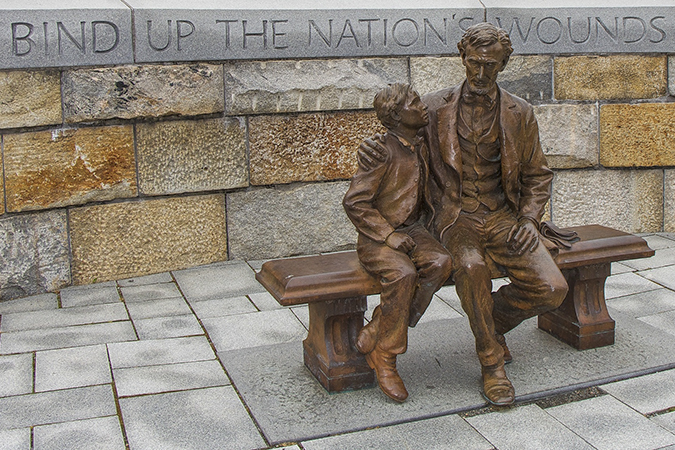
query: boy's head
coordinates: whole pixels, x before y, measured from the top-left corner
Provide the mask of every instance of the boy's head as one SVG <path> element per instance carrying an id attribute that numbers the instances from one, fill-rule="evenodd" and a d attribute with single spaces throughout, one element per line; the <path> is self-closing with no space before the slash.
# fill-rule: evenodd
<path id="1" fill-rule="evenodd" d="M 404 126 L 408 128 L 420 128 L 424 126 L 428 123 L 428 119 L 427 108 L 421 101 L 418 94 L 407 84 L 395 83 L 388 86 L 376 94 L 373 104 L 378 118 L 384 126 L 390 129 L 395 129 L 400 126 Z"/>

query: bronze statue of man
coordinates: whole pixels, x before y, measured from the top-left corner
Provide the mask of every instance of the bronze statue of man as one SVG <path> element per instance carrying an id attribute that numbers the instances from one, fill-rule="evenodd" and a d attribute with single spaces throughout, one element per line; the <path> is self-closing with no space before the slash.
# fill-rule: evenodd
<path id="1" fill-rule="evenodd" d="M 458 86 L 425 95 L 423 99 L 429 110 L 429 123 L 423 130 L 429 148 L 430 186 L 435 215 L 430 231 L 449 251 L 453 260 L 453 277 L 462 306 L 469 320 L 482 369 L 483 395 L 493 405 L 509 405 L 515 401 L 515 392 L 503 366 L 512 359 L 503 335 L 524 320 L 559 307 L 568 289 L 566 281 L 539 237 L 539 225 L 549 196 L 553 173 L 548 167 L 540 146 L 537 123 L 530 104 L 498 87 L 496 77 L 505 67 L 513 50 L 508 33 L 488 23 L 480 23 L 469 28 L 458 45 L 462 62 L 466 69 L 466 80 Z M 364 143 L 359 154 L 361 164 L 368 166 L 373 158 L 382 159 L 375 139 Z M 512 281 L 493 293 L 490 268 L 496 264 Z"/>

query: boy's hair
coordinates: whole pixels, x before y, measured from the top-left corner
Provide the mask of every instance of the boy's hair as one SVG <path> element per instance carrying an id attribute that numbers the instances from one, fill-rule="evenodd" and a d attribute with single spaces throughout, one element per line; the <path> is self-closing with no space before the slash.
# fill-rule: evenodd
<path id="1" fill-rule="evenodd" d="M 406 101 L 414 92 L 409 84 L 395 83 L 389 85 L 385 88 L 376 94 L 373 103 L 377 116 L 381 123 L 386 127 L 390 129 L 397 127 L 401 121 L 393 117 L 394 113 L 398 113 L 403 107 Z"/>

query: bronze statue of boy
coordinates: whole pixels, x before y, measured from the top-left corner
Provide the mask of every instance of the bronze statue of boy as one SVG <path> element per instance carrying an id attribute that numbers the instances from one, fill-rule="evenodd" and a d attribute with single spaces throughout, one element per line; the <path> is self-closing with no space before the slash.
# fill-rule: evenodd
<path id="1" fill-rule="evenodd" d="M 343 200 L 345 211 L 358 230 L 357 253 L 364 268 L 379 278 L 382 286 L 379 305 L 374 311 L 372 321 L 359 332 L 356 345 L 376 374 L 379 386 L 386 395 L 398 402 L 405 401 L 408 393 L 396 369 L 396 357 L 407 350 L 407 327 L 415 325 L 429 304 L 433 295 L 449 277 L 451 270 L 451 259 L 449 254 L 427 230 L 432 213 L 429 185 L 428 147 L 418 132 L 428 123 L 427 107 L 421 101 L 417 93 L 407 85 L 393 83 L 375 96 L 374 105 L 378 118 L 388 130 L 382 138 L 382 158 L 367 168 L 360 165 Z"/>

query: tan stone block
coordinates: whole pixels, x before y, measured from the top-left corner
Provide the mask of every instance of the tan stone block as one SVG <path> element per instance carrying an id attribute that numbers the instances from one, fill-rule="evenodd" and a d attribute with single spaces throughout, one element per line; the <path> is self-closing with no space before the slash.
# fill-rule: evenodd
<path id="1" fill-rule="evenodd" d="M 62 122 L 60 75 L 59 71 L 10 71 L 0 72 L 0 128 L 13 128 L 57 124 Z"/>
<path id="2" fill-rule="evenodd" d="M 224 63 L 225 85 L 227 97 L 227 114 L 251 114 L 358 109 L 371 109 L 375 94 L 390 83 L 401 82 L 408 83 L 408 67 L 406 58 L 377 58 L 370 59 L 295 60 L 291 61 L 233 61 Z"/>
<path id="3" fill-rule="evenodd" d="M 140 201 L 75 208 L 70 211 L 69 222 L 73 258 L 72 271 L 74 284 L 86 284 L 185 268 L 227 259 L 227 246 L 224 195 L 216 195 L 185 197 Z"/>
<path id="4" fill-rule="evenodd" d="M 221 66 L 195 63 L 180 65 L 151 65 L 77 69 L 65 71 L 63 77 L 64 116 L 67 123 L 109 119 L 115 118 L 128 119 L 140 117 L 158 117 L 170 115 L 194 115 L 219 113 L 224 110 L 223 78 Z"/>
<path id="5" fill-rule="evenodd" d="M 643 103 L 641 104 L 620 104 L 602 105 L 600 111 L 600 164 L 609 167 L 631 167 L 670 166 L 675 165 L 675 133 L 672 128 L 675 121 L 675 103 Z"/>
<path id="6" fill-rule="evenodd" d="M 661 231 L 663 220 L 663 170 L 583 170 L 581 171 L 561 171 L 556 173 L 553 182 L 551 203 L 552 217 L 556 224 L 563 227 L 590 224 L 599 224 L 628 232 L 652 232 Z"/>
<path id="7" fill-rule="evenodd" d="M 344 112 L 331 114 L 324 113 L 293 116 L 259 116 L 249 118 L 249 129 L 251 185 L 263 185 L 301 181 L 319 181 L 351 178 L 357 169 L 356 152 L 363 139 L 384 131 L 374 112 Z"/>
<path id="8" fill-rule="evenodd" d="M 0 176 L 0 216 L 4 214 L 5 212 L 5 197 L 4 180 L 4 176 Z M 4 167 L 2 152 L 0 152 L 0 167 Z M 0 148 L 2 148 L 2 136 L 0 136 Z"/>
<path id="9" fill-rule="evenodd" d="M 555 98 L 561 100 L 590 100 L 655 98 L 665 95 L 667 91 L 667 65 L 665 56 L 632 55 L 613 55 L 609 56 L 585 56 L 555 57 L 554 62 L 554 74 Z"/>
<path id="10" fill-rule="evenodd" d="M 111 126 L 76 129 L 68 129 L 4 135 L 4 146 L 5 183 L 7 210 L 12 212 L 81 204 L 91 201 L 100 201 L 133 196 L 137 193 L 132 126 Z"/>
<path id="11" fill-rule="evenodd" d="M 665 169 L 664 196 L 664 231 L 668 232 L 675 233 L 675 169 Z"/>
<path id="12" fill-rule="evenodd" d="M 465 78 L 465 69 L 461 62 L 461 58 L 457 56 L 455 57 L 414 57 L 410 59 L 411 85 L 421 95 L 454 86 L 462 82 Z"/>
<path id="13" fill-rule="evenodd" d="M 598 164 L 598 128 L 597 119 L 598 113 L 596 104 L 578 104 L 576 105 L 547 105 L 535 106 L 534 110 L 539 126 L 540 137 L 542 148 L 546 156 L 549 166 L 553 168 L 578 168 L 594 166 Z"/>
<path id="14" fill-rule="evenodd" d="M 244 119 L 221 119 L 161 122 L 137 125 L 137 139 L 139 186 L 141 192 L 150 195 L 226 189 L 248 186 L 248 169 L 246 151 L 246 133 Z"/>

